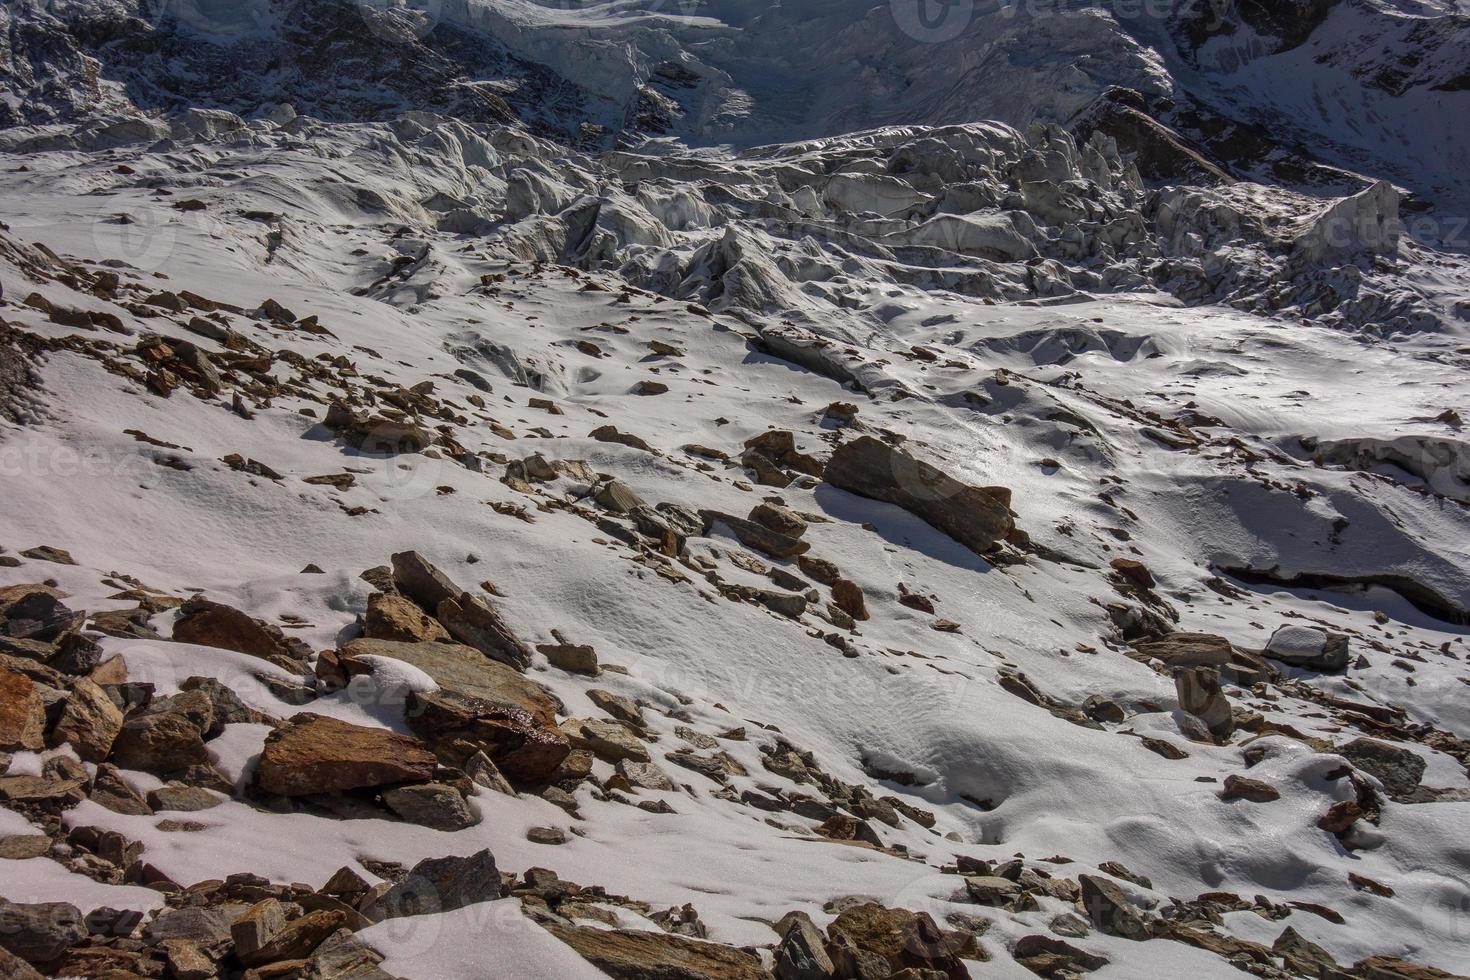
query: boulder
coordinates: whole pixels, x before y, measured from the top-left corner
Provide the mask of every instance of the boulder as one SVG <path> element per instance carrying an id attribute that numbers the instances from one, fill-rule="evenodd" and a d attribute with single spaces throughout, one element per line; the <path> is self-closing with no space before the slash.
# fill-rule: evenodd
<path id="1" fill-rule="evenodd" d="M 721 512 L 701 509 L 699 513 L 703 521 L 705 534 L 709 534 L 717 524 L 724 524 L 743 545 L 778 559 L 789 559 L 800 555 L 810 550 L 810 543 L 772 530 L 758 523 Z"/>
<path id="2" fill-rule="evenodd" d="M 744 950 L 655 931 L 603 929 L 551 923 L 545 925 L 546 930 L 614 980 L 771 980 L 757 956 Z"/>
<path id="3" fill-rule="evenodd" d="M 26 750 L 37 751 L 43 748 L 46 721 L 44 701 L 34 682 L 24 675 L 0 669 L 0 751 Z"/>
<path id="4" fill-rule="evenodd" d="M 363 635 L 368 638 L 404 642 L 430 642 L 448 638 L 448 634 L 442 625 L 423 611 L 413 602 L 398 594 L 375 592 L 369 598 L 364 623 Z"/>
<path id="5" fill-rule="evenodd" d="M 869 615 L 866 609 L 865 596 L 861 587 L 851 580 L 843 578 L 836 581 L 831 586 L 834 603 L 854 620 L 859 621 L 864 621 L 868 619 Z"/>
<path id="6" fill-rule="evenodd" d="M 1201 722 L 1215 739 L 1227 739 L 1234 731 L 1234 720 L 1230 702 L 1221 689 L 1219 670 L 1214 667 L 1187 667 L 1174 669 L 1176 691 L 1181 709 Z"/>
<path id="7" fill-rule="evenodd" d="M 487 849 L 467 856 L 452 856 L 422 860 L 400 880 L 364 910 L 368 917 L 375 920 L 450 911 L 470 905 L 495 900 L 500 897 L 501 879 L 494 857 Z"/>
<path id="8" fill-rule="evenodd" d="M 81 677 L 76 682 L 52 734 L 53 743 L 71 745 L 83 761 L 97 763 L 105 762 L 124 723 L 124 716 L 102 688 L 90 680 Z"/>
<path id="9" fill-rule="evenodd" d="M 1015 530 L 1004 490 L 969 485 L 956 480 L 931 465 L 868 435 L 841 445 L 828 462 L 823 477 L 828 484 L 861 496 L 899 506 L 977 553 L 984 553 Z"/>
<path id="10" fill-rule="evenodd" d="M 353 670 L 352 659 L 363 656 L 374 656 L 403 661 L 423 671 L 443 689 L 470 696 L 507 708 L 524 711 L 542 725 L 554 725 L 561 703 L 543 687 L 504 664 L 487 658 L 478 650 L 456 643 L 411 643 L 369 639 L 356 639 L 347 643 L 340 652 L 348 669 Z"/>
<path id="11" fill-rule="evenodd" d="M 769 502 L 762 502 L 754 507 L 747 518 L 752 521 L 780 534 L 793 538 L 800 538 L 808 529 L 807 521 L 787 507 Z"/>
<path id="12" fill-rule="evenodd" d="M 836 975 L 836 968 L 825 948 L 825 943 L 821 933 L 808 917 L 802 915 L 793 917 L 782 941 L 775 951 L 777 980 L 826 980 Z"/>
<path id="13" fill-rule="evenodd" d="M 79 943 L 88 936 L 88 931 L 82 913 L 76 906 L 66 903 L 43 903 L 29 904 L 13 903 L 0 899 L 0 947 L 22 960 L 32 963 L 46 963 L 56 959 L 70 947 Z"/>
<path id="14" fill-rule="evenodd" d="M 1355 768 L 1378 779 L 1390 796 L 1395 798 L 1408 796 L 1419 786 L 1426 769 L 1426 761 L 1410 748 L 1365 738 L 1357 738 L 1334 751 L 1348 759 Z"/>
<path id="15" fill-rule="evenodd" d="M 1136 941 L 1142 941 L 1151 938 L 1142 913 L 1126 896 L 1116 883 L 1106 878 L 1085 874 L 1079 876 L 1082 904 L 1094 926 L 1104 933 Z"/>
<path id="16" fill-rule="evenodd" d="M 1273 802 L 1279 799 L 1281 794 L 1275 787 L 1261 781 L 1232 774 L 1226 777 L 1220 798 L 1225 801 L 1241 799 L 1257 803 Z"/>
<path id="17" fill-rule="evenodd" d="M 411 729 L 431 744 L 441 759 L 468 772 L 476 757 L 485 757 L 496 771 L 512 781 L 526 785 L 540 785 L 549 781 L 570 752 L 568 741 L 554 726 L 522 709 L 466 695 L 447 689 L 433 692 L 411 694 L 406 705 L 406 718 Z"/>
<path id="18" fill-rule="evenodd" d="M 1223 637 L 1211 634 L 1195 633 L 1171 633 L 1161 638 L 1136 643 L 1134 648 L 1147 657 L 1160 660 L 1168 667 L 1225 666 L 1231 662 L 1233 650 L 1229 641 Z"/>
<path id="19" fill-rule="evenodd" d="M 234 608 L 195 595 L 180 607 L 180 618 L 174 623 L 172 637 L 176 641 L 230 650 L 255 656 L 292 670 L 300 669 L 300 662 L 311 652 L 301 643 L 288 639 L 279 627 L 257 620 Z"/>
<path id="20" fill-rule="evenodd" d="M 589 750 L 598 758 L 611 763 L 627 760 L 646 762 L 650 759 L 647 748 L 627 727 L 618 723 L 592 719 L 569 719 L 560 725 L 560 731 L 572 748 Z"/>
<path id="21" fill-rule="evenodd" d="M 382 798 L 385 805 L 398 816 L 407 822 L 445 831 L 461 830 L 479 823 L 480 817 L 474 806 L 453 786 L 442 783 L 426 783 L 399 787 L 384 791 Z"/>
<path id="22" fill-rule="evenodd" d="M 827 930 L 834 943 L 840 947 L 844 941 L 861 953 L 881 957 L 893 973 L 909 968 L 934 972 L 951 980 L 968 980 L 970 973 L 961 960 L 962 955 L 978 956 L 973 939 L 966 941 L 941 931 L 929 914 L 888 908 L 872 903 L 865 903 L 841 912 Z"/>
<path id="23" fill-rule="evenodd" d="M 201 691 L 185 691 L 171 697 L 155 699 L 147 708 L 126 718 L 112 746 L 111 758 L 119 767 L 161 774 L 205 763 L 209 760 L 203 737 L 213 724 L 213 707 L 209 696 Z"/>
<path id="24" fill-rule="evenodd" d="M 514 634 L 495 608 L 486 599 L 461 592 L 458 598 L 441 600 L 434 612 L 440 622 L 454 639 L 479 651 L 484 655 L 523 671 L 531 664 L 531 653 L 525 644 Z"/>
<path id="25" fill-rule="evenodd" d="M 265 792 L 282 796 L 300 796 L 404 783 L 417 783 L 431 780 L 437 768 L 437 758 L 416 739 L 383 729 L 360 726 L 310 713 L 302 713 L 292 717 L 287 725 L 267 736 L 254 775 L 255 784 Z"/>
<path id="26" fill-rule="evenodd" d="M 1264 651 L 1266 657 L 1292 666 L 1327 672 L 1338 672 L 1346 669 L 1350 660 L 1349 638 L 1345 635 L 1306 625 L 1288 624 L 1277 628 L 1269 640 Z"/>

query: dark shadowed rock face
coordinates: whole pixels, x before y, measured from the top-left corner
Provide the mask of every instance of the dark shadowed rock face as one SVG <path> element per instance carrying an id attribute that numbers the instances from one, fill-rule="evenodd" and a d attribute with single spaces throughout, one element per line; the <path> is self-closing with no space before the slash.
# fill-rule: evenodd
<path id="1" fill-rule="evenodd" d="M 977 553 L 983 553 L 1016 529 L 1006 501 L 996 490 L 972 486 L 953 479 L 940 470 L 874 438 L 865 436 L 847 443 L 838 449 L 826 466 L 825 479 L 829 484 L 856 494 L 900 506 Z"/>

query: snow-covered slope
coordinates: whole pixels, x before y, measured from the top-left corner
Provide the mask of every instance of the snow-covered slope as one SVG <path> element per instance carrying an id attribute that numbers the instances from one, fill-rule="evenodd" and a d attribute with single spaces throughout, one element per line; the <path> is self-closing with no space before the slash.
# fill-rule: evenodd
<path id="1" fill-rule="evenodd" d="M 1286 156 L 1254 169 L 1191 140 L 1181 107 L 1135 144 L 1093 107 L 1111 86 L 1180 97 L 1177 70 L 1224 37 L 1162 24 L 1159 37 L 1094 10 L 1046 18 L 983 11 L 953 40 L 877 30 L 901 9 L 731 2 L 694 6 L 493 4 L 365 14 L 346 7 L 187 7 L 100 35 L 98 4 L 27 12 L 7 36 L 29 80 L 0 139 L 0 898 L 0 973 L 59 975 L 930 980 L 973 976 L 1444 977 L 1467 972 L 1469 756 L 1470 470 L 1461 416 L 1470 386 L 1464 253 L 1400 222 L 1415 204 L 1386 181 L 1271 183 Z M 1349 166 L 1432 199 L 1453 168 L 1381 149 L 1363 130 L 1293 157 L 1307 167 Z M 1425 67 L 1403 91 L 1453 119 L 1461 97 Z M 1305 42 L 1243 4 L 1238 21 L 1282 48 L 1265 73 Z M 1404 10 L 1327 4 L 1307 38 L 1347 17 Z M 1450 10 L 1422 5 L 1425 23 L 1453 24 Z M 1288 109 L 1262 81 L 1251 98 Z M 249 56 L 271 69 L 223 74 Z"/>

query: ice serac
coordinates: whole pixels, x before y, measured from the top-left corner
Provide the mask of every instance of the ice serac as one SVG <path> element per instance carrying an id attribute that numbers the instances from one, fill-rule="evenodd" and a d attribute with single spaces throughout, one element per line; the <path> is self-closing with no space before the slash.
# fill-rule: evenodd
<path id="1" fill-rule="evenodd" d="M 981 488 L 962 483 L 937 468 L 869 435 L 844 443 L 830 458 L 823 473 L 826 482 L 840 489 L 902 507 L 978 554 L 984 554 L 1016 529 L 1009 507 L 1009 492 L 1001 488 Z"/>

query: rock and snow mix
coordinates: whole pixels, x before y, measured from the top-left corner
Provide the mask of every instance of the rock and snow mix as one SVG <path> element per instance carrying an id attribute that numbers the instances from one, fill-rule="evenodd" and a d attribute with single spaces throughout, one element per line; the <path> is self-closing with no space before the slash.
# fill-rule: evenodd
<path id="1" fill-rule="evenodd" d="M 1274 184 L 1201 178 L 1198 154 L 1177 175 L 1103 126 L 904 125 L 729 151 L 652 143 L 604 152 L 514 123 L 526 92 L 445 87 L 430 111 L 389 111 L 394 82 L 468 63 L 409 34 L 361 39 L 382 77 L 315 116 L 277 103 L 240 116 L 212 107 L 70 120 L 64 110 L 0 134 L 0 976 L 916 980 L 981 976 L 1448 978 L 1470 964 L 1470 700 L 1470 477 L 1459 411 L 1470 389 L 1461 256 L 1399 231 L 1405 188 L 1363 180 L 1324 200 Z M 525 78 L 592 14 L 497 2 L 448 14 L 502 32 L 475 64 Z M 158 57 L 207 58 L 158 28 L 147 46 L 121 28 L 105 51 L 128 70 L 100 108 L 155 91 Z M 56 68 L 100 36 L 35 20 L 28 58 Z M 730 94 L 737 63 L 712 49 L 684 90 Z M 677 20 L 674 39 L 740 18 L 733 1 Z M 646 19 L 628 5 L 601 14 L 647 45 Z M 642 107 L 684 77 L 667 69 L 628 98 Z M 617 96 L 612 51 L 581 66 Z M 754 97 L 749 132 L 766 133 L 780 109 Z"/>

